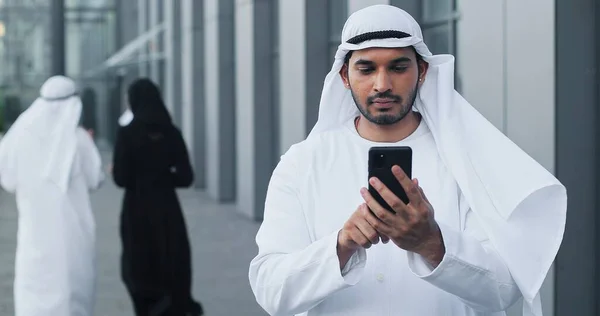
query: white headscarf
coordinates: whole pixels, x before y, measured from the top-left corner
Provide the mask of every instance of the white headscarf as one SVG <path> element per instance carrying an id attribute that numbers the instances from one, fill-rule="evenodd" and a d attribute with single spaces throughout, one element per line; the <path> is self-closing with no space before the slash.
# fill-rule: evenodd
<path id="1" fill-rule="evenodd" d="M 57 185 L 62 192 L 66 192 L 69 186 L 69 181 L 77 144 L 76 131 L 81 115 L 82 108 L 81 101 L 77 94 L 76 83 L 72 80 L 63 76 L 55 76 L 48 79 L 42 86 L 40 90 L 40 95 L 27 110 L 22 113 L 11 127 L 0 143 L 0 177 L 3 187 L 14 190 L 17 184 L 17 171 L 15 165 L 15 151 L 21 146 L 27 144 L 26 148 L 31 152 L 27 153 L 29 158 L 28 162 L 42 165 L 42 178 Z"/>
<path id="2" fill-rule="evenodd" d="M 542 315 L 539 291 L 561 244 L 565 226 L 567 202 L 566 189 L 555 177 L 529 156 L 490 123 L 454 90 L 454 57 L 450 55 L 433 55 L 425 45 L 420 27 L 413 17 L 399 8 L 387 5 L 374 5 L 353 13 L 346 22 L 332 68 L 325 81 L 320 104 L 318 120 L 308 138 L 337 127 L 360 114 L 354 103 L 349 90 L 345 88 L 339 73 L 348 52 L 373 47 L 404 47 L 413 46 L 429 65 L 428 72 L 414 105 L 422 115 L 435 140 L 440 157 L 455 179 L 469 204 L 510 271 L 525 298 L 524 315 Z M 346 43 L 349 39 L 365 33 L 391 30 L 407 33 L 410 37 L 400 38 L 371 39 L 358 44 Z"/>

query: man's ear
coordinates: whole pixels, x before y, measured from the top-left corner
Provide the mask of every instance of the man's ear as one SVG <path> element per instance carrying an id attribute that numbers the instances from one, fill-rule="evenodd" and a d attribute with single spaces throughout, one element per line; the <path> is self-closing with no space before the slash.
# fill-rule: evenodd
<path id="1" fill-rule="evenodd" d="M 419 80 L 419 87 L 424 82 L 427 74 L 429 65 L 426 61 L 422 60 L 419 60 L 418 62 Z"/>
<path id="2" fill-rule="evenodd" d="M 349 88 L 348 70 L 348 64 L 346 63 L 345 62 L 342 66 L 342 67 L 339 72 L 340 75 L 345 87 Z"/>

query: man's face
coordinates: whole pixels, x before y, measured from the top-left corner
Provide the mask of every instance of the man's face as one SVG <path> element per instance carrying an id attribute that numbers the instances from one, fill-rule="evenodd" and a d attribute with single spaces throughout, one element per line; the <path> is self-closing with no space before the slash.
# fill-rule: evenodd
<path id="1" fill-rule="evenodd" d="M 340 72 L 345 85 L 350 89 L 354 100 L 359 110 L 366 119 L 378 125 L 389 125 L 399 122 L 411 111 L 420 83 L 418 78 L 424 79 L 427 67 L 426 62 L 421 62 L 421 67 L 419 67 L 414 49 L 410 48 L 370 48 L 353 52 L 348 64 L 344 66 Z"/>

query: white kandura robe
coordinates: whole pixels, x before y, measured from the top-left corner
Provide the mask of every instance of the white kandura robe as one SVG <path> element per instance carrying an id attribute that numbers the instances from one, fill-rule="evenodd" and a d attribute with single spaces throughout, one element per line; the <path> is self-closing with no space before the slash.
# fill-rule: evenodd
<path id="1" fill-rule="evenodd" d="M 368 185 L 368 151 L 371 146 L 391 144 L 375 143 L 364 139 L 358 135 L 351 120 L 343 127 L 323 133 L 293 146 L 284 156 L 274 172 L 267 194 L 264 219 L 256 238 L 260 253 L 251 262 L 249 276 L 252 289 L 259 303 L 270 315 L 345 316 L 399 315 L 414 316 L 462 316 L 505 315 L 504 310 L 517 301 L 521 294 L 508 269 L 489 241 L 478 220 L 465 201 L 456 183 L 439 158 L 433 137 L 424 121 L 412 135 L 395 145 L 409 145 L 413 150 L 413 177 L 417 179 L 435 210 L 435 217 L 441 229 L 447 253 L 440 265 L 434 271 L 420 256 L 397 247 L 393 242 L 375 245 L 367 250 L 357 251 L 341 273 L 336 251 L 337 235 L 344 223 L 363 201 L 359 189 Z"/>
<path id="2" fill-rule="evenodd" d="M 41 179 L 43 164 L 33 162 L 37 157 L 32 157 L 31 153 L 36 145 L 36 141 L 24 141 L 10 136 L 10 131 L 3 140 L 3 165 L 16 169 L 14 180 L 0 177 L 3 188 L 16 194 L 19 219 L 18 227 L 14 290 L 16 316 L 87 316 L 93 313 L 95 278 L 95 223 L 89 199 L 89 190 L 98 188 L 104 179 L 100 155 L 92 139 L 83 128 L 77 128 L 77 144 L 67 192 L 63 193 L 58 186 Z"/>

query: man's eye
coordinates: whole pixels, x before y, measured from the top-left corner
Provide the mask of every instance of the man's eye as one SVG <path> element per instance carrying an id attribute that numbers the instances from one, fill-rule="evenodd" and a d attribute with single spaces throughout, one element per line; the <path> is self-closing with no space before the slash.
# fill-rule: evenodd
<path id="1" fill-rule="evenodd" d="M 360 73 L 364 74 L 368 74 L 372 72 L 374 70 L 371 68 L 360 68 L 358 69 Z"/>
<path id="2" fill-rule="evenodd" d="M 407 67 L 393 67 L 393 71 L 398 72 L 405 72 L 407 69 Z"/>

